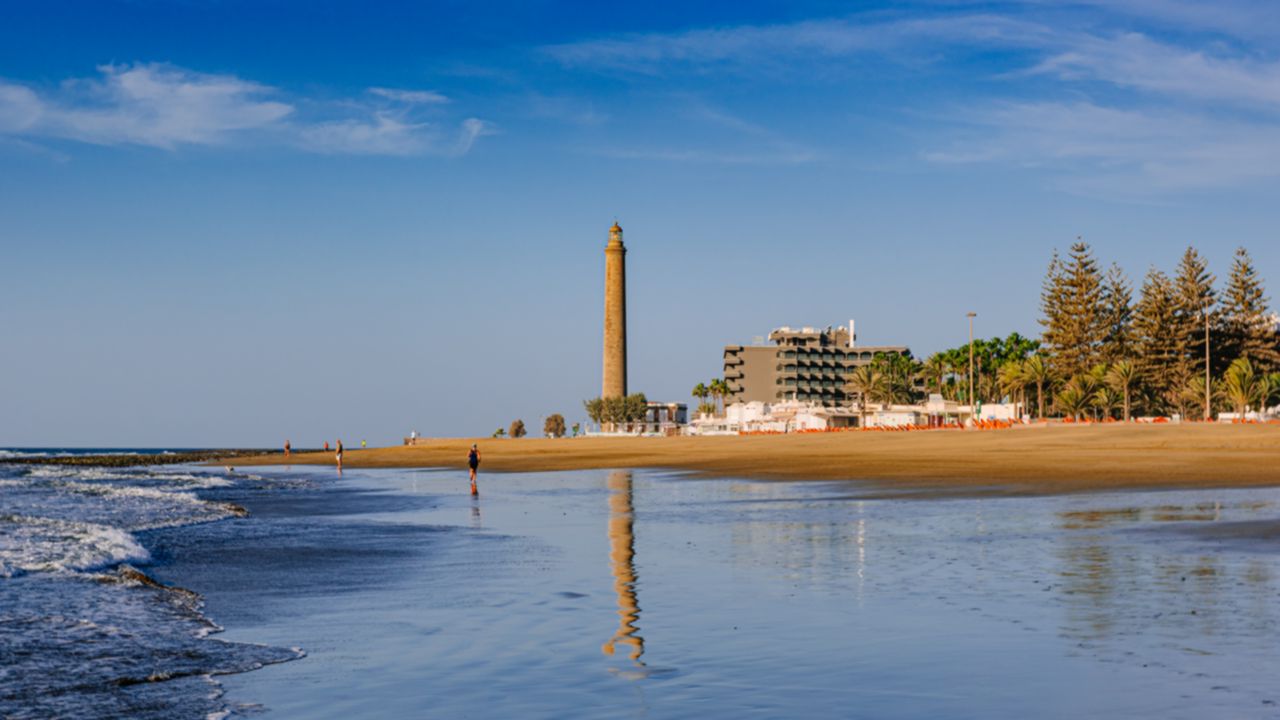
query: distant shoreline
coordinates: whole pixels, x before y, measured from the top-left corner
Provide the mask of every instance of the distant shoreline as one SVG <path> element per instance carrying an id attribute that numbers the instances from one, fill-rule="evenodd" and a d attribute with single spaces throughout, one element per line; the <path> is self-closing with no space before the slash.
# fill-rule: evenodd
<path id="1" fill-rule="evenodd" d="M 916 497 L 1055 494 L 1120 490 L 1280 486 L 1280 426 L 1197 424 L 1175 425 L 1116 424 L 1029 426 L 997 431 L 855 432 L 769 436 L 727 436 L 648 438 L 508 439 L 431 439 L 414 446 L 346 450 L 343 463 L 346 468 L 464 468 L 468 446 L 478 442 L 482 454 L 481 487 L 485 473 L 557 471 L 620 468 L 648 468 L 681 471 L 704 477 L 744 477 L 784 480 L 854 480 L 879 495 Z M 237 465 L 333 465 L 332 453 L 305 453 L 237 458 Z"/>
<path id="2" fill-rule="evenodd" d="M 261 459 L 278 452 L 283 457 L 283 452 L 263 449 L 208 449 L 196 450 L 149 452 L 103 452 L 20 455 L 0 458 L 0 463 L 31 465 L 52 465 L 126 467 L 150 465 L 165 465 L 209 462 L 250 456 Z"/>

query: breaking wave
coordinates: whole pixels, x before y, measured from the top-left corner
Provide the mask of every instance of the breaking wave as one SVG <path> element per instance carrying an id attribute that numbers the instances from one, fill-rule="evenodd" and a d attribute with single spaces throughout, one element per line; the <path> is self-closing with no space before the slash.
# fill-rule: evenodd
<path id="1" fill-rule="evenodd" d="M 254 486 L 264 479 L 242 475 L 169 468 L 140 469 L 5 465 L 2 460 L 18 451 L 0 455 L 0 649 L 0 718 L 99 716 L 150 718 L 221 716 L 226 713 L 216 675 L 241 672 L 302 656 L 299 650 L 220 641 L 208 636 L 221 629 L 203 614 L 199 595 L 159 584 L 137 568 L 153 561 L 136 532 L 212 522 L 246 514 L 238 505 L 202 498 L 199 492 L 233 487 L 243 480 Z"/>

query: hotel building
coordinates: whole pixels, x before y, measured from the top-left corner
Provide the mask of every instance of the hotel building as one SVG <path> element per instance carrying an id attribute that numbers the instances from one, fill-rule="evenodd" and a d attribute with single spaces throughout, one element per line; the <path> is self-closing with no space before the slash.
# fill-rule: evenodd
<path id="1" fill-rule="evenodd" d="M 877 354 L 908 354 L 906 346 L 857 346 L 852 320 L 848 327 L 827 328 L 823 330 L 808 327 L 797 329 L 782 327 L 770 333 L 768 339 L 773 345 L 726 346 L 724 350 L 724 377 L 730 389 L 729 403 L 758 401 L 768 403 L 792 400 L 832 407 L 848 406 L 857 399 L 857 394 L 847 387 L 847 380 L 856 368 L 869 364 Z"/>

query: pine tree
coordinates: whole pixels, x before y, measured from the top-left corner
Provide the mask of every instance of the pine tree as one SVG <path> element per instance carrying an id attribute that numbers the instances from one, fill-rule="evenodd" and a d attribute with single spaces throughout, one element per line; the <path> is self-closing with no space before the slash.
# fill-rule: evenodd
<path id="1" fill-rule="evenodd" d="M 1193 247 L 1188 247 L 1179 264 L 1175 285 L 1176 309 L 1176 327 L 1175 332 L 1184 380 L 1202 376 L 1205 371 L 1205 328 L 1207 322 L 1210 330 L 1211 362 L 1216 370 L 1220 364 L 1224 368 L 1231 360 L 1225 357 L 1221 328 L 1215 328 L 1216 318 L 1214 311 L 1216 296 L 1212 286 L 1216 278 L 1208 271 L 1207 263 Z"/>
<path id="2" fill-rule="evenodd" d="M 1070 377 L 1086 371 L 1098 361 L 1105 331 L 1101 289 L 1102 279 L 1088 244 L 1078 240 L 1071 248 L 1068 261 L 1061 261 L 1055 252 L 1044 282 L 1041 323 L 1044 327 L 1043 341 L 1054 362 L 1055 369 L 1061 377 Z"/>
<path id="3" fill-rule="evenodd" d="M 1119 266 L 1113 263 L 1106 274 L 1102 287 L 1102 317 L 1103 335 L 1101 349 L 1101 359 L 1108 364 L 1131 358 L 1133 351 L 1133 334 L 1132 323 L 1133 319 L 1132 294 L 1130 282 Z"/>
<path id="4" fill-rule="evenodd" d="M 1182 387 L 1186 379 L 1182 365 L 1177 335 L 1177 306 L 1174 285 L 1167 275 L 1153 267 L 1146 273 L 1133 317 L 1133 337 L 1136 355 L 1152 399 L 1163 405 L 1171 392 Z"/>
<path id="5" fill-rule="evenodd" d="M 1041 318 L 1039 322 L 1043 328 L 1041 342 L 1047 357 L 1052 358 L 1056 353 L 1065 332 L 1065 322 L 1063 306 L 1065 291 L 1065 281 L 1062 262 L 1056 248 L 1052 254 L 1042 285 L 1041 298 Z"/>
<path id="6" fill-rule="evenodd" d="M 1222 331 L 1224 335 L 1224 353 L 1229 359 L 1246 358 L 1255 366 L 1265 372 L 1280 366 L 1280 355 L 1277 351 L 1277 336 L 1269 312 L 1269 301 L 1248 252 L 1242 247 L 1236 250 L 1231 272 L 1222 300 Z"/>

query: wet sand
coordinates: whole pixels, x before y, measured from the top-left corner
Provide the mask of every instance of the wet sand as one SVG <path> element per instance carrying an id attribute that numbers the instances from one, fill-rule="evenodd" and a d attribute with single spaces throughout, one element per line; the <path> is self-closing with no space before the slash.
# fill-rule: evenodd
<path id="1" fill-rule="evenodd" d="M 416 446 L 348 450 L 343 462 L 350 468 L 462 468 L 471 442 L 480 444 L 483 472 L 530 472 L 620 468 L 654 468 L 686 471 L 702 476 L 802 480 L 860 480 L 879 488 L 885 495 L 966 496 L 993 494 L 1032 495 L 1132 489 L 1280 486 L 1280 426 L 1199 424 L 1173 425 L 1024 426 L 1000 431 L 853 432 L 775 436 L 536 439 L 431 439 Z M 239 465 L 333 464 L 332 453 L 304 453 L 287 460 L 280 455 L 237 459 Z"/>

